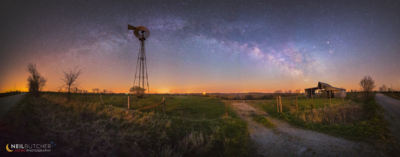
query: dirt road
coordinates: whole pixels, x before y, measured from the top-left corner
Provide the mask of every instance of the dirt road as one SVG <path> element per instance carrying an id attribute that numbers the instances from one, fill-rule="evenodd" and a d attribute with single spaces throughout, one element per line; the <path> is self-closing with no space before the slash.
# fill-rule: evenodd
<path id="1" fill-rule="evenodd" d="M 249 123 L 249 130 L 251 137 L 257 144 L 258 155 L 261 156 L 353 156 L 385 156 L 377 151 L 370 144 L 348 141 L 344 139 L 334 137 L 317 132 L 304 130 L 292 127 L 286 122 L 268 117 L 272 122 L 276 124 L 276 128 L 272 129 L 268 129 L 252 121 L 250 114 L 264 115 L 268 116 L 268 114 L 262 111 L 259 111 L 245 103 L 233 103 L 233 105 L 237 110 L 241 117 Z"/>
<path id="2" fill-rule="evenodd" d="M 400 119 L 400 100 L 395 99 L 384 95 L 380 93 L 377 93 L 375 96 L 376 101 L 392 116 L 397 120 L 399 121 Z"/>
<path id="3" fill-rule="evenodd" d="M 400 100 L 395 99 L 384 95 L 380 93 L 378 93 L 375 95 L 375 99 L 379 105 L 381 105 L 383 109 L 385 109 L 391 116 L 392 117 L 387 117 L 388 121 L 392 124 L 390 124 L 390 128 L 393 134 L 397 139 L 398 145 L 400 145 Z"/>
<path id="4" fill-rule="evenodd" d="M 6 113 L 12 108 L 12 106 L 16 105 L 23 97 L 26 93 L 21 93 L 19 94 L 6 97 L 0 98 L 0 121 Z"/>

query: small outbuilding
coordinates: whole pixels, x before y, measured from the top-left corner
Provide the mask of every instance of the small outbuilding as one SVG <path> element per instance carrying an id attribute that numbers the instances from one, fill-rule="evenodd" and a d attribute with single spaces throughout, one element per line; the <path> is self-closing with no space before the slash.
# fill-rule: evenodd
<path id="1" fill-rule="evenodd" d="M 311 98 L 315 97 L 330 98 L 345 98 L 346 96 L 346 89 L 342 88 L 333 87 L 330 85 L 326 83 L 320 82 L 318 82 L 318 86 L 317 87 L 307 88 L 305 90 L 306 98 L 310 99 Z M 316 93 L 317 91 L 317 95 Z"/>

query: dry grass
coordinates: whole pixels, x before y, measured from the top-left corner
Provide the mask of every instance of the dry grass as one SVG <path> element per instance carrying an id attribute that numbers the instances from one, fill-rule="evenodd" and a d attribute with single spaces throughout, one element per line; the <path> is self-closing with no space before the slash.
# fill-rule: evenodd
<path id="1" fill-rule="evenodd" d="M 252 115 L 252 120 L 268 128 L 275 128 L 275 123 L 272 122 L 266 117 L 258 115 L 254 115 L 253 117 Z"/>
<path id="2" fill-rule="evenodd" d="M 32 142 L 45 141 L 52 141 L 57 144 L 57 149 L 52 150 L 51 154 L 57 156 L 206 156 L 210 155 L 244 156 L 246 151 L 246 140 L 249 139 L 246 123 L 238 118 L 223 118 L 221 113 L 219 118 L 214 119 L 186 117 L 167 116 L 154 111 L 144 112 L 133 110 L 128 110 L 110 105 L 106 105 L 99 103 L 91 103 L 76 101 L 66 102 L 66 98 L 49 95 L 45 95 L 38 99 L 30 98 L 25 105 L 20 106 L 18 110 L 23 110 L 22 116 L 9 119 L 15 119 L 12 123 L 17 125 L 14 128 L 15 132 L 10 136 L 15 141 L 28 141 Z M 232 141 L 226 141 L 226 139 L 241 139 L 242 142 Z M 223 109 L 223 106 L 218 107 Z"/>
<path id="3" fill-rule="evenodd" d="M 103 105 L 96 103 L 82 103 L 74 101 L 67 104 L 65 98 L 60 98 L 49 96 L 43 96 L 47 101 L 40 99 L 32 99 L 34 105 L 33 109 L 35 113 L 31 119 L 42 125 L 40 129 L 45 132 L 44 137 L 57 142 L 59 147 L 56 155 L 77 156 L 160 156 L 180 156 L 184 154 L 192 154 L 197 151 L 203 151 L 210 146 L 213 138 L 194 131 L 189 133 L 176 145 L 170 143 L 168 134 L 171 130 L 171 121 L 166 116 L 152 112 L 143 112 L 132 110 L 128 110 L 108 105 Z"/>
<path id="4" fill-rule="evenodd" d="M 314 122 L 328 124 L 344 124 L 356 122 L 362 119 L 363 115 L 363 109 L 360 104 L 350 102 L 346 102 L 341 105 L 333 106 L 326 106 L 322 108 L 308 110 L 298 111 L 296 109 L 292 108 L 290 109 L 289 113 L 306 122 Z"/>
<path id="5" fill-rule="evenodd" d="M 43 124 L 41 130 L 46 130 L 46 137 L 50 139 L 58 139 L 59 145 L 63 149 L 58 149 L 60 154 L 64 154 L 68 156 L 100 156 L 105 154 L 114 156 L 117 155 L 131 154 L 136 156 L 159 155 L 159 153 L 149 148 L 168 147 L 168 138 L 166 135 L 170 121 L 163 116 L 152 112 L 147 113 L 131 110 L 127 110 L 107 105 L 84 103 L 77 102 L 65 103 L 63 99 L 59 99 L 52 97 L 44 96 L 51 101 L 32 100 L 35 105 L 34 110 L 37 116 L 31 117 L 36 121 Z M 157 142 L 153 140 L 156 138 Z"/>
<path id="6" fill-rule="evenodd" d="M 380 92 L 386 96 L 393 97 L 391 98 L 399 99 L 400 101 L 400 92 Z"/>

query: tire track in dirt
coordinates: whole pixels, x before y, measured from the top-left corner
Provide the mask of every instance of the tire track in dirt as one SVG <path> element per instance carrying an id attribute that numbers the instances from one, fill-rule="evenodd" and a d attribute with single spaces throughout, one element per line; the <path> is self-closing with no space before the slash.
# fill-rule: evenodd
<path id="1" fill-rule="evenodd" d="M 360 142 L 354 142 L 312 131 L 304 130 L 298 128 L 292 127 L 286 122 L 276 119 L 268 117 L 272 122 L 276 124 L 276 128 L 272 129 L 268 129 L 252 121 L 251 114 L 263 115 L 268 116 L 266 112 L 260 111 L 244 103 L 234 103 L 232 104 L 237 111 L 241 118 L 247 121 L 251 138 L 257 145 L 257 154 L 260 156 L 353 156 L 386 156 L 382 153 L 376 151 L 374 147 L 366 143 Z"/>

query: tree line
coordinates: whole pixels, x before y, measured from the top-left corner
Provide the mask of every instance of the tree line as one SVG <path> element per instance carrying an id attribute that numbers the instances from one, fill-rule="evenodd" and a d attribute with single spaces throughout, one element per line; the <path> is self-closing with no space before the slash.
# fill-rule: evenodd
<path id="1" fill-rule="evenodd" d="M 82 69 L 78 68 L 80 67 L 75 67 L 74 69 L 70 69 L 66 71 L 63 71 L 63 78 L 61 78 L 61 79 L 63 83 L 59 91 L 60 93 L 64 88 L 67 92 L 67 98 L 68 102 L 70 101 L 71 97 L 71 93 L 88 93 L 88 91 L 87 90 L 79 89 L 79 86 L 78 79 L 82 73 Z M 36 67 L 36 64 L 30 63 L 27 66 L 26 71 L 30 74 L 27 79 L 28 83 L 27 85 L 29 90 L 29 93 L 37 98 L 41 95 L 40 94 L 45 86 L 47 81 L 47 79 L 42 76 L 38 71 Z M 136 87 L 131 87 L 129 90 L 130 92 L 136 94 L 139 98 L 143 97 L 144 94 L 146 89 L 135 86 Z M 98 88 L 93 88 L 92 91 L 94 94 L 98 93 L 102 94 L 109 93 L 113 93 L 113 91 L 111 90 L 107 90 L 105 89 L 101 90 Z"/>

